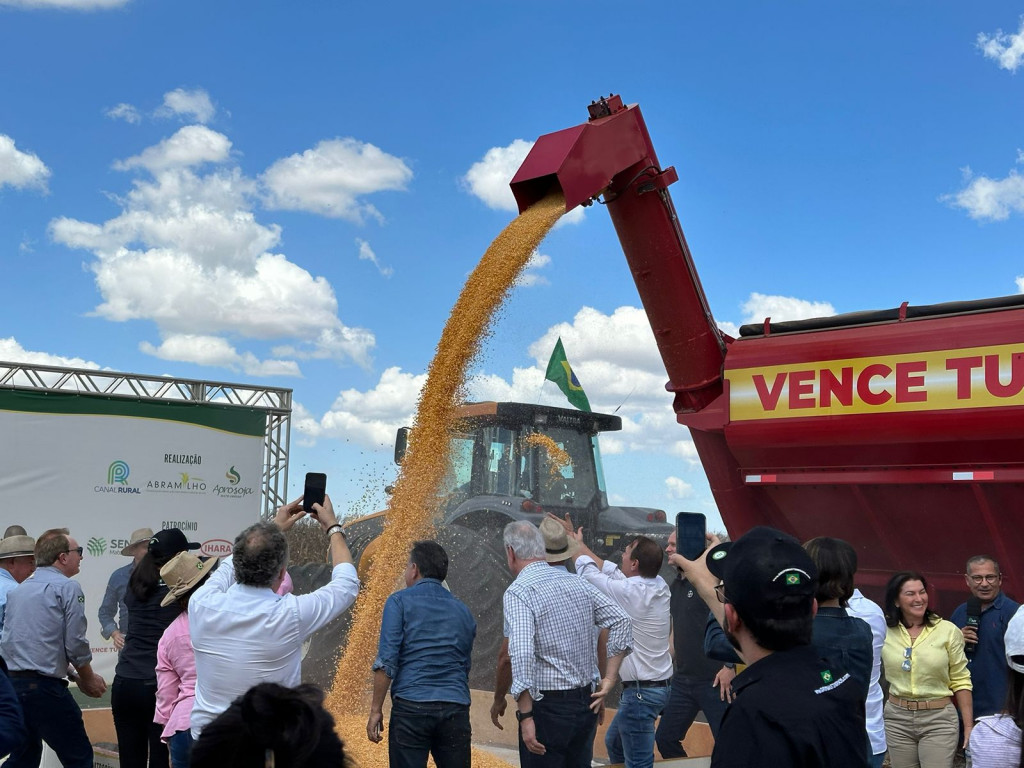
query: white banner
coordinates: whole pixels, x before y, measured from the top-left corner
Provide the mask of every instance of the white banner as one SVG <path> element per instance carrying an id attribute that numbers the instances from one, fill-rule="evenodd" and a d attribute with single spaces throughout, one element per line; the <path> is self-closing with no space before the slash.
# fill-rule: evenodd
<path id="1" fill-rule="evenodd" d="M 265 416 L 261 411 L 229 406 L 187 403 L 159 403 L 93 396 L 0 391 L 0 532 L 10 524 L 21 524 L 33 538 L 50 528 L 66 526 L 85 552 L 78 580 L 84 589 L 94 667 L 110 684 L 118 657 L 111 641 L 102 639 L 98 614 L 110 573 L 132 561 L 120 553 L 134 529 L 180 528 L 189 540 L 203 544 L 201 555 L 226 555 L 236 534 L 260 516 Z"/>

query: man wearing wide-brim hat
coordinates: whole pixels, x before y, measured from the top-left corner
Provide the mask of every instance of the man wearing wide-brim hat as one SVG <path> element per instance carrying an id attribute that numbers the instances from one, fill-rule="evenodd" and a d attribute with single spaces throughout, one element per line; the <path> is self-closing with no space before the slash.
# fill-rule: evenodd
<path id="1" fill-rule="evenodd" d="M 0 630 L 2 630 L 8 594 L 34 572 L 36 567 L 34 551 L 35 541 L 32 537 L 25 535 L 14 535 L 0 540 Z"/>
<path id="2" fill-rule="evenodd" d="M 135 567 L 147 552 L 148 544 L 154 533 L 151 528 L 141 528 L 132 532 L 129 542 L 121 551 L 121 555 L 132 557 L 132 562 L 114 571 L 110 576 L 103 600 L 98 613 L 102 638 L 112 640 L 116 650 L 120 653 L 128 632 L 128 613 L 124 598 L 130 576 Z"/>

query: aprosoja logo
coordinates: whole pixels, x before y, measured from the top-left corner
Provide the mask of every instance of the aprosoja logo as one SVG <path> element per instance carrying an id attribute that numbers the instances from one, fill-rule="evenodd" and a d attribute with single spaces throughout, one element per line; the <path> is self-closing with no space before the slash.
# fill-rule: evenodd
<path id="1" fill-rule="evenodd" d="M 239 484 L 241 478 L 234 466 L 231 466 L 229 470 L 224 474 L 227 479 L 232 486 Z"/>
<path id="2" fill-rule="evenodd" d="M 111 485 L 117 484 L 126 485 L 130 472 L 129 464 L 121 460 L 116 460 L 109 465 L 107 483 Z"/>
<path id="3" fill-rule="evenodd" d="M 86 547 L 88 552 L 91 556 L 98 557 L 106 553 L 107 543 L 104 538 L 92 537 L 87 542 Z"/>

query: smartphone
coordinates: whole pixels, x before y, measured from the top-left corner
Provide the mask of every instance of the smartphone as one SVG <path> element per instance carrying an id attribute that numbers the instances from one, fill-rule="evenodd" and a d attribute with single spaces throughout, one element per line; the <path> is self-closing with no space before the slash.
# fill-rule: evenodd
<path id="1" fill-rule="evenodd" d="M 676 549 L 679 554 L 688 560 L 696 560 L 701 556 L 706 547 L 706 518 L 704 514 L 698 513 L 679 512 L 676 517 L 677 541 Z"/>
<path id="2" fill-rule="evenodd" d="M 303 509 L 308 513 L 314 513 L 313 506 L 314 503 L 323 505 L 325 498 L 327 476 L 323 473 L 312 473 L 306 473 L 303 497 Z"/>

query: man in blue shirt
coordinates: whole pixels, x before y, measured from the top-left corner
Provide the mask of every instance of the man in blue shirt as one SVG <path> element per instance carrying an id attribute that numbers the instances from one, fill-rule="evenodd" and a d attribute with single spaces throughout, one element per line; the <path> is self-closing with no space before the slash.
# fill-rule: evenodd
<path id="1" fill-rule="evenodd" d="M 1002 576 L 998 563 L 989 555 L 977 555 L 967 560 L 965 581 L 973 596 L 977 601 L 979 610 L 978 625 L 968 626 L 967 602 L 962 604 L 953 612 L 950 620 L 963 631 L 973 688 L 974 718 L 1001 713 L 1007 691 L 1007 680 L 1004 637 L 1007 625 L 1020 605 L 1001 592 Z"/>
<path id="2" fill-rule="evenodd" d="M 128 630 L 128 614 L 125 597 L 131 573 L 147 552 L 149 541 L 154 535 L 151 528 L 142 528 L 134 531 L 129 542 L 121 551 L 121 555 L 133 557 L 132 562 L 115 570 L 111 575 L 98 614 L 102 638 L 111 640 L 119 653 L 123 649 Z"/>
<path id="3" fill-rule="evenodd" d="M 32 537 L 25 535 L 13 535 L 0 540 L 0 630 L 2 630 L 8 595 L 13 589 L 34 573 L 36 567 L 34 551 L 35 541 Z"/>
<path id="4" fill-rule="evenodd" d="M 461 768 L 470 765 L 471 728 L 469 714 L 470 697 L 468 679 L 472 647 L 476 632 L 476 623 L 468 608 L 448 591 L 442 583 L 448 572 L 448 557 L 444 549 L 435 541 L 417 541 L 413 545 L 404 575 L 406 588 L 391 595 L 384 606 L 377 659 L 373 663 L 374 681 L 371 708 L 367 726 L 367 737 L 375 743 L 382 741 L 383 701 L 390 687 L 392 695 L 389 743 L 390 768 L 425 768 L 429 752 L 438 768 Z"/>

